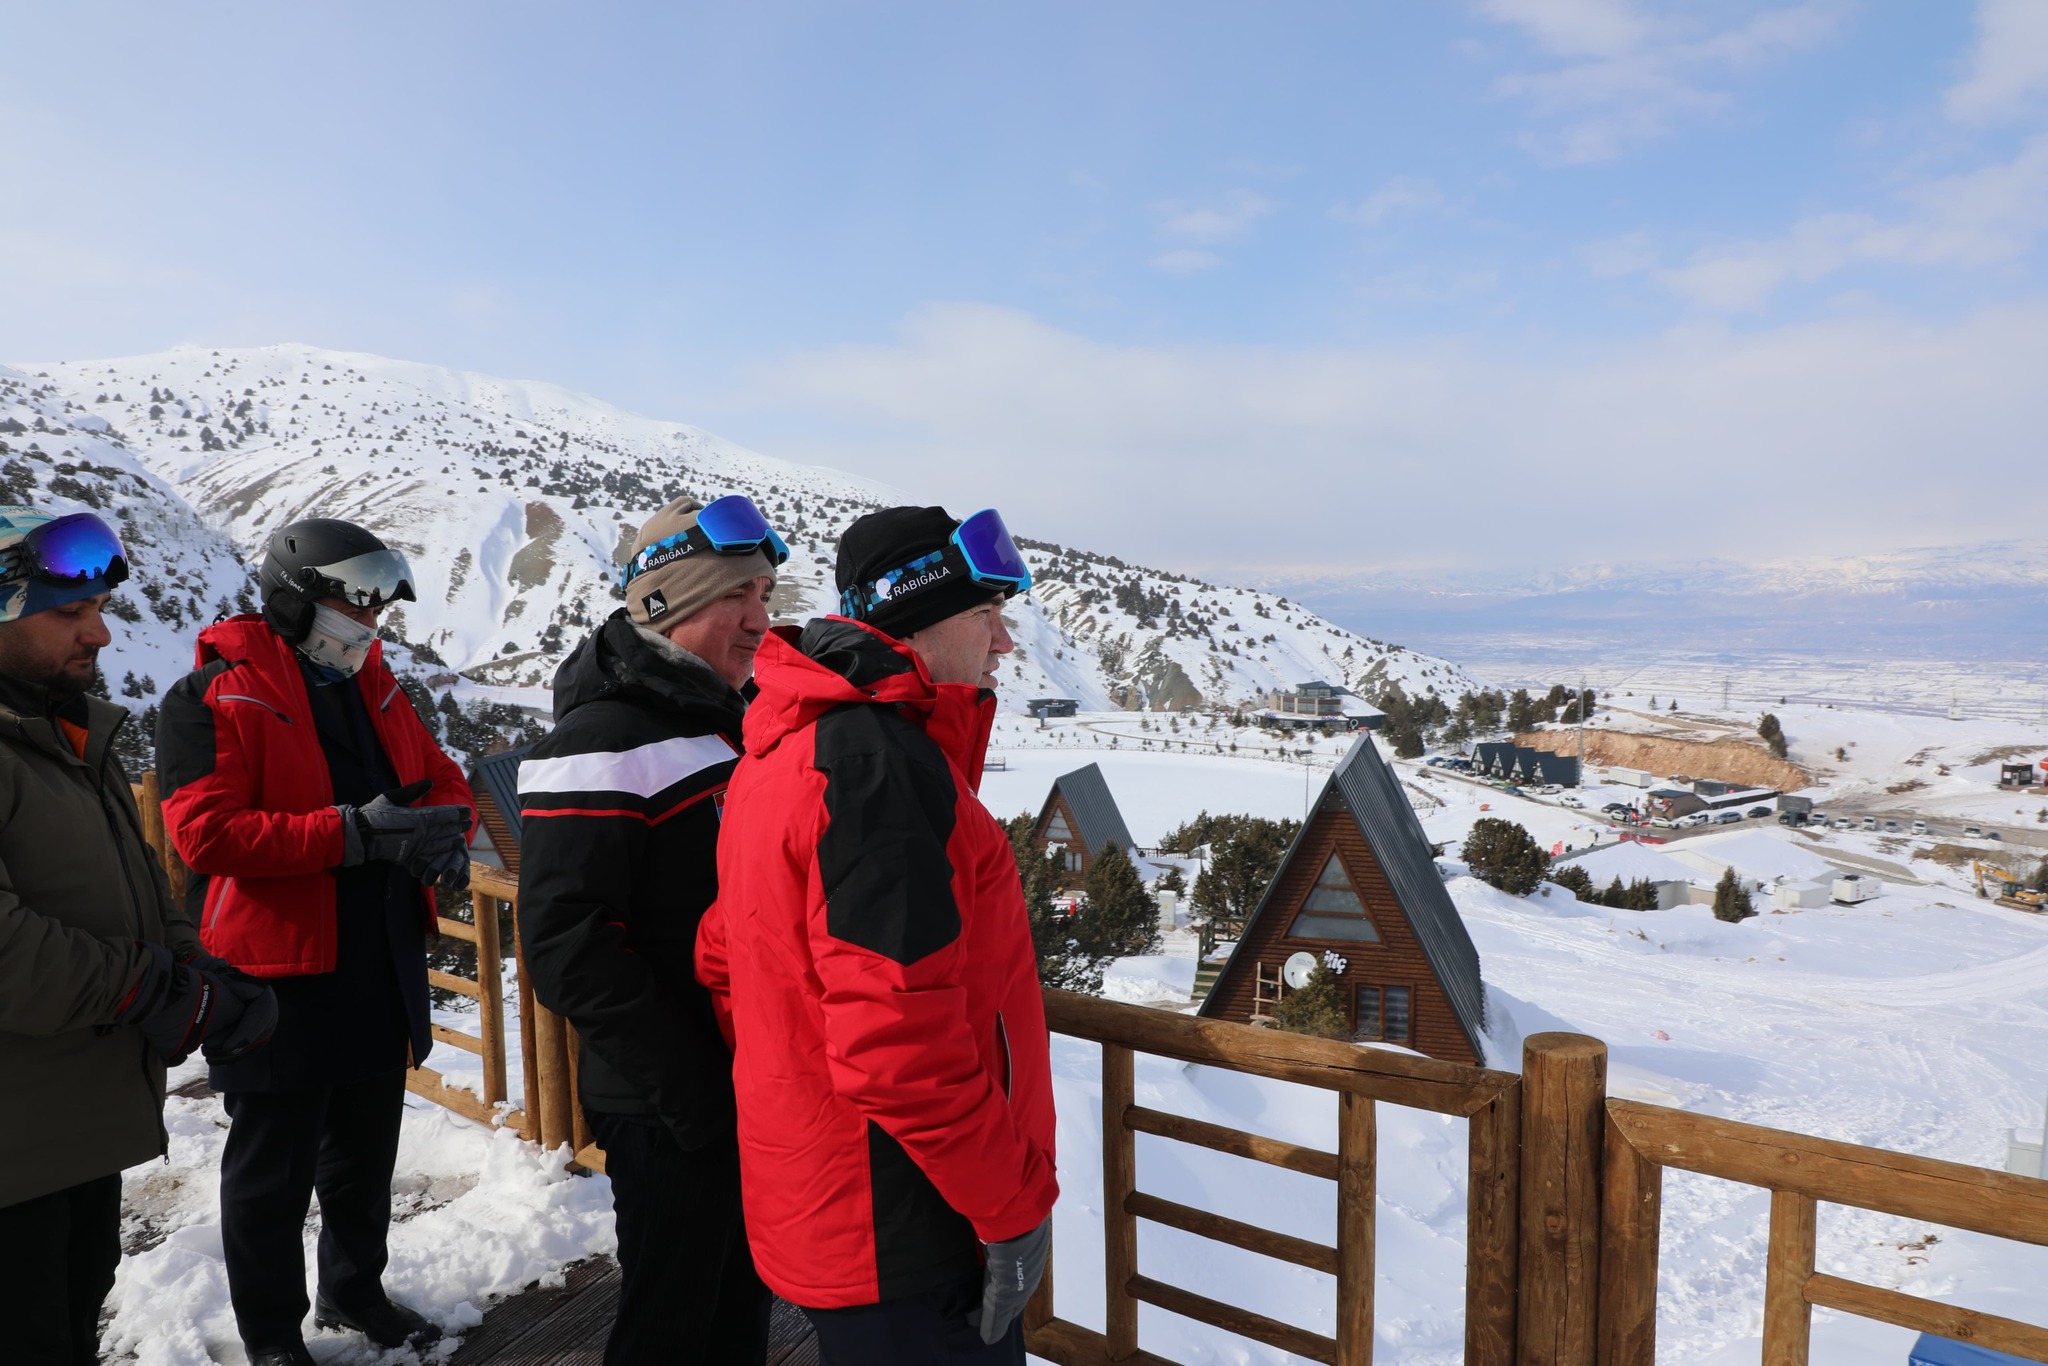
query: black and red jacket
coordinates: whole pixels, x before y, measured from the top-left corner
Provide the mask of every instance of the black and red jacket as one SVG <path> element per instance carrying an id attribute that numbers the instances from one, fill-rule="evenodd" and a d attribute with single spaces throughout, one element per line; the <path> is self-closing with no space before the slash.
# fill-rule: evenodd
<path id="1" fill-rule="evenodd" d="M 1025 903 L 1008 837 L 975 796 L 994 712 L 994 697 L 969 685 L 934 685 L 915 653 L 885 635 L 841 618 L 770 633 L 756 659 L 757 694 L 745 721 L 746 750 L 728 789 L 719 855 L 721 895 L 699 931 L 697 965 L 734 1039 L 743 1193 L 750 1242 L 761 1278 L 787 1300 L 816 1309 L 896 1299 L 977 1274 L 982 1243 L 1018 1237 L 1048 1218 L 1057 1193 L 1048 1037 Z"/>
<path id="2" fill-rule="evenodd" d="M 344 833 L 297 653 L 258 616 L 243 614 L 204 629 L 197 640 L 197 668 L 166 695 L 158 733 L 160 766 L 175 785 L 162 799 L 166 833 L 186 865 L 204 877 L 202 904 L 190 908 L 207 951 L 258 977 L 286 977 L 333 972 L 337 960 L 336 870 L 344 859 Z M 433 784 L 421 804 L 462 805 L 475 820 L 473 795 L 461 771 L 427 731 L 373 641 L 365 664 L 349 685 L 358 689 L 388 761 L 401 786 L 427 778 Z M 432 892 L 422 888 L 419 901 L 429 934 L 436 925 Z"/>
<path id="3" fill-rule="evenodd" d="M 575 1024 L 580 1039 L 579 1092 L 585 1110 L 660 1118 L 687 1149 L 719 1138 L 730 1144 L 733 1122 L 731 1056 L 692 963 L 699 920 L 717 893 L 718 804 L 738 758 L 744 701 L 712 668 L 663 641 L 651 640 L 619 609 L 569 655 L 554 680 L 555 728 L 524 756 L 519 779 L 522 825 L 519 914 L 527 971 L 539 1000 Z"/>

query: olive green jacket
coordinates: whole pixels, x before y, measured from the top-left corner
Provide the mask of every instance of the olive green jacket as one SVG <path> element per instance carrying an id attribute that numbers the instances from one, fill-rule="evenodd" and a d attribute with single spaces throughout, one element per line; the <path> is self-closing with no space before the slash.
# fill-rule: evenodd
<path id="1" fill-rule="evenodd" d="M 170 896 L 161 869 L 147 847 L 127 775 L 110 750 L 116 732 L 129 718 L 124 708 L 88 697 L 87 748 L 81 761 L 54 721 L 47 691 L 0 674 L 0 1117 L 0 1208 L 122 1170 L 162 1154 L 166 1141 L 162 1122 L 165 1064 L 133 1026 L 113 1026 L 114 1013 L 141 975 L 145 954 L 138 941 L 164 942 L 175 954 L 199 949 L 197 934 Z"/>

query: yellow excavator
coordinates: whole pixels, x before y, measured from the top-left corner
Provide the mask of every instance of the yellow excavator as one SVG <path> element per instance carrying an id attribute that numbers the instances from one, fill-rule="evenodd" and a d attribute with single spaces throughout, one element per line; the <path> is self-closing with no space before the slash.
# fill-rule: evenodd
<path id="1" fill-rule="evenodd" d="M 2048 893 L 2027 887 L 2024 882 L 2002 867 L 1973 861 L 1972 866 L 1976 878 L 1977 892 L 1980 898 L 1993 899 L 1995 904 L 2037 913 L 2048 912 Z M 1986 880 L 1998 888 L 1998 895 L 1993 897 Z"/>

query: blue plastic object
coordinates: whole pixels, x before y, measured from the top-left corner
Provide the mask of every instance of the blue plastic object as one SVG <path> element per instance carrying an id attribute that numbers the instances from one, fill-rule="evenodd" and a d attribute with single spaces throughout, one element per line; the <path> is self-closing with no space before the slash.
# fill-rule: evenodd
<path id="1" fill-rule="evenodd" d="M 2034 1366 L 2028 1359 L 1981 1347 L 1923 1333 L 1916 1342 L 1908 1358 L 1908 1366 Z"/>

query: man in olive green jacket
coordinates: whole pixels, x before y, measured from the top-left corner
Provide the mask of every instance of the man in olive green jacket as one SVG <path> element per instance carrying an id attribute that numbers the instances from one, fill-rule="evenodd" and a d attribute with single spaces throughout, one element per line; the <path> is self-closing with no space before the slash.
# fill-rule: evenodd
<path id="1" fill-rule="evenodd" d="M 276 1013 L 267 989 L 207 959 L 146 844 L 126 773 L 111 749 L 127 711 L 88 695 L 98 652 L 111 638 L 100 616 L 110 590 L 127 576 L 127 560 L 112 532 L 88 513 L 62 517 L 0 506 L 0 1099 L 0 1357 L 10 1363 L 80 1366 L 97 1361 L 97 1318 L 119 1259 L 120 1171 L 163 1154 L 167 1144 L 161 1116 L 166 1067 L 198 1046 L 235 1052 L 259 1045 Z"/>

